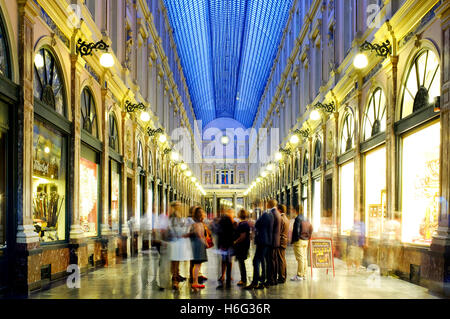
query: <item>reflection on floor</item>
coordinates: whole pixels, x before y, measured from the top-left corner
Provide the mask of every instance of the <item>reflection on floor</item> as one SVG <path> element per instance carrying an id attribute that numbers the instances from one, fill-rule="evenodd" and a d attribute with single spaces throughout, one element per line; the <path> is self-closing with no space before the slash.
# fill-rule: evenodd
<path id="1" fill-rule="evenodd" d="M 438 298 L 429 293 L 427 289 L 399 279 L 377 276 L 365 269 L 348 271 L 342 261 L 336 259 L 336 275 L 334 279 L 331 270 L 327 275 L 326 270 L 315 270 L 311 279 L 310 267 L 306 281 L 293 282 L 289 280 L 296 272 L 296 262 L 292 251 L 292 247 L 288 247 L 287 254 L 288 266 L 288 281 L 284 284 L 261 290 L 246 291 L 235 285 L 240 279 L 238 267 L 234 262 L 233 271 L 233 288 L 217 290 L 218 266 L 218 258 L 212 249 L 208 251 L 209 261 L 203 265 L 203 274 L 209 278 L 206 284 L 206 288 L 198 292 L 192 291 L 187 282 L 182 283 L 179 293 L 169 289 L 160 289 L 157 284 L 158 280 L 155 274 L 155 265 L 158 265 L 158 257 L 156 253 L 144 252 L 137 257 L 127 259 L 119 264 L 97 270 L 81 276 L 81 288 L 68 288 L 65 281 L 53 284 L 51 288 L 30 294 L 29 298 L 38 299 L 138 299 L 142 298 L 157 299 L 170 299 L 174 298 L 187 299 L 205 298 L 218 299 L 272 298 L 277 299 L 337 299 L 346 298 L 359 299 L 364 298 L 383 299 L 387 298 L 391 299 Z M 181 267 L 181 274 L 187 277 L 188 271 L 188 263 L 184 262 Z M 252 274 L 251 257 L 246 262 L 250 281 Z"/>

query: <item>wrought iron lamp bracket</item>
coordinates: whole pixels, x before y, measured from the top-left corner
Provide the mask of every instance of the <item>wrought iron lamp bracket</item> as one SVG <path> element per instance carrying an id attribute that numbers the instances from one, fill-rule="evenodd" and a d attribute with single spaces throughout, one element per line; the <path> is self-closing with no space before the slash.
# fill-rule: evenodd
<path id="1" fill-rule="evenodd" d="M 386 58 L 390 53 L 391 55 L 391 47 L 390 42 L 391 41 L 387 40 L 386 41 L 380 44 L 373 44 L 367 41 L 366 41 L 360 46 L 360 50 L 363 51 L 375 51 L 377 56 L 383 57 Z"/>
<path id="2" fill-rule="evenodd" d="M 103 40 L 101 40 L 95 43 L 95 42 L 88 43 L 80 38 L 79 40 L 78 38 L 76 50 L 78 54 L 79 54 L 83 57 L 84 56 L 91 55 L 93 50 L 100 50 L 107 51 L 109 47 Z"/>

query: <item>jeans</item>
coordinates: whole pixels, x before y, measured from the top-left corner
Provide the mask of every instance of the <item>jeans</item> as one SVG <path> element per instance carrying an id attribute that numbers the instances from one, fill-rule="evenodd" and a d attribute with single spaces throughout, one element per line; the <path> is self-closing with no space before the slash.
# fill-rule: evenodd
<path id="1" fill-rule="evenodd" d="M 241 258 L 240 258 L 238 259 L 237 259 L 239 267 L 241 277 L 241 281 L 245 283 L 247 282 L 247 275 L 245 263 L 245 259 Z"/>
<path id="2" fill-rule="evenodd" d="M 254 269 L 253 276 L 253 282 L 254 284 L 263 283 L 266 281 L 267 271 L 267 260 L 269 252 L 269 247 L 264 245 L 257 245 L 256 248 L 255 254 L 253 260 L 253 265 Z M 261 274 L 260 271 L 260 266 L 261 268 Z"/>

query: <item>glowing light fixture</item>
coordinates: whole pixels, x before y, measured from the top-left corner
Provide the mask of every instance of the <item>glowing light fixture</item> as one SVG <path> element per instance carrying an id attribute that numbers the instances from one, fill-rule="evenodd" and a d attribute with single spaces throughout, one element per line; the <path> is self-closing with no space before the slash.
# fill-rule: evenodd
<path id="1" fill-rule="evenodd" d="M 192 172 L 188 170 L 188 171 L 185 172 L 185 174 L 188 178 L 189 177 L 192 175 Z"/>
<path id="2" fill-rule="evenodd" d="M 355 57 L 353 63 L 354 67 L 358 69 L 364 69 L 368 64 L 368 59 L 366 55 L 367 54 L 362 53 L 358 53 Z"/>
<path id="3" fill-rule="evenodd" d="M 220 140 L 220 141 L 223 145 L 227 145 L 228 144 L 230 140 L 228 136 L 227 135 L 223 135 Z"/>
<path id="4" fill-rule="evenodd" d="M 283 157 L 281 153 L 279 152 L 278 151 L 275 155 L 275 159 L 278 161 L 281 161 Z"/>
<path id="5" fill-rule="evenodd" d="M 322 117 L 321 116 L 318 110 L 317 111 L 316 109 L 312 111 L 310 115 L 310 119 L 314 121 L 318 120 Z"/>
<path id="6" fill-rule="evenodd" d="M 268 164 L 266 168 L 268 171 L 273 171 L 274 169 L 274 165 L 272 164 Z"/>
<path id="7" fill-rule="evenodd" d="M 298 144 L 299 140 L 298 136 L 294 134 L 295 135 L 292 135 L 290 139 L 290 143 L 295 145 Z"/>
<path id="8" fill-rule="evenodd" d="M 173 151 L 171 153 L 171 159 L 176 162 L 177 161 L 179 160 L 179 154 L 177 152 Z"/>
<path id="9" fill-rule="evenodd" d="M 115 62 L 113 57 L 111 53 L 107 52 L 105 53 L 103 53 L 100 58 L 100 63 L 103 67 L 108 68 L 114 66 Z"/>
<path id="10" fill-rule="evenodd" d="M 180 166 L 181 170 L 183 171 L 187 169 L 187 165 L 184 163 L 183 162 Z"/>
<path id="11" fill-rule="evenodd" d="M 267 175 L 267 172 L 263 171 L 261 174 L 261 175 L 264 179 Z"/>
<path id="12" fill-rule="evenodd" d="M 161 143 L 165 143 L 167 140 L 167 138 L 165 134 L 161 134 L 159 137 L 159 142 Z"/>
<path id="13" fill-rule="evenodd" d="M 49 152 L 50 154 L 50 149 L 47 145 L 44 149 L 44 152 L 48 154 Z"/>
<path id="14" fill-rule="evenodd" d="M 191 177 L 191 181 L 195 183 L 196 181 L 196 177 L 192 176 L 194 177 Z"/>
<path id="15" fill-rule="evenodd" d="M 141 113 L 140 117 L 141 121 L 146 122 L 148 122 L 150 119 L 150 117 L 149 113 L 144 111 L 144 112 Z"/>

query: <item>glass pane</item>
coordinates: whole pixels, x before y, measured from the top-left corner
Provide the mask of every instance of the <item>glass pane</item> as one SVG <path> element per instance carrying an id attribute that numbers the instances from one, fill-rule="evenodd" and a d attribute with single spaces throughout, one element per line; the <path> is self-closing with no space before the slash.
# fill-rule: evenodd
<path id="1" fill-rule="evenodd" d="M 110 163 L 111 174 L 110 189 L 110 201 L 109 220 L 108 224 L 112 231 L 117 233 L 119 231 L 120 203 L 120 165 L 115 161 L 111 160 Z"/>
<path id="2" fill-rule="evenodd" d="M 7 154 L 6 145 L 6 136 L 5 132 L 0 129 L 0 248 L 4 248 L 6 245 L 6 182 L 7 184 L 6 175 L 6 158 Z"/>
<path id="3" fill-rule="evenodd" d="M 353 226 L 354 222 L 354 162 L 352 161 L 345 164 L 340 167 L 340 203 L 341 225 L 341 234 L 349 236 Z"/>
<path id="4" fill-rule="evenodd" d="M 87 237 L 97 236 L 98 232 L 98 220 L 99 186 L 98 182 L 99 165 L 93 161 L 80 157 L 80 185 L 84 185 L 80 189 L 80 220 L 81 226 Z"/>
<path id="5" fill-rule="evenodd" d="M 425 245 L 431 245 L 432 236 L 436 230 L 438 225 L 439 189 L 439 167 L 440 145 L 440 123 L 437 122 L 402 139 L 403 152 L 402 157 L 402 196 L 401 200 L 402 206 L 402 241 L 404 242 Z"/>
<path id="6" fill-rule="evenodd" d="M 380 238 L 386 217 L 386 203 L 385 199 L 386 193 L 386 150 L 384 146 L 366 154 L 365 159 L 365 209 L 367 228 L 367 237 Z"/>
<path id="7" fill-rule="evenodd" d="M 39 235 L 42 242 L 50 242 L 66 239 L 66 167 L 67 163 L 65 139 L 59 132 L 47 125 L 36 120 L 34 124 L 33 149 L 33 175 L 32 179 L 33 201 L 33 223 L 36 231 Z"/>
<path id="8" fill-rule="evenodd" d="M 320 202 L 321 196 L 321 189 L 320 178 L 313 181 L 313 203 L 312 209 L 313 207 L 312 214 L 312 224 L 314 231 L 314 232 L 318 232 L 320 230 L 321 222 L 321 206 Z"/>

